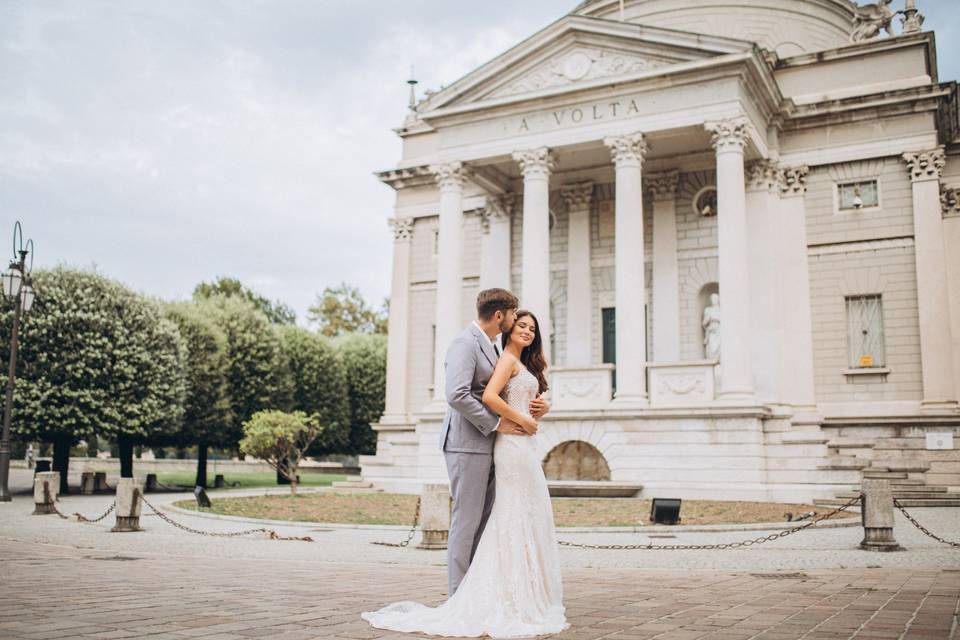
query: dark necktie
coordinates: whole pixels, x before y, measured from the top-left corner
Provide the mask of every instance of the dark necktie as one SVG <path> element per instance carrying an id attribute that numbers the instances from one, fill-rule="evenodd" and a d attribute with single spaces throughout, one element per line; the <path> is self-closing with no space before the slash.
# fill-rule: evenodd
<path id="1" fill-rule="evenodd" d="M 494 343 L 493 345 L 497 358 L 499 358 L 501 354 L 499 348 L 495 342 Z"/>

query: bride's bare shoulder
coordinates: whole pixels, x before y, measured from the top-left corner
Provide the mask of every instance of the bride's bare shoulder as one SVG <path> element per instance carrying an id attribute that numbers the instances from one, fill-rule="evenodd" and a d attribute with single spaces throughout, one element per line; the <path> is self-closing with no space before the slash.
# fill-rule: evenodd
<path id="1" fill-rule="evenodd" d="M 519 361 L 517 357 L 511 353 L 504 351 L 501 355 L 497 363 L 498 368 L 502 367 L 505 368 L 509 367 L 510 371 L 510 377 L 516 376 L 519 372 L 519 366 L 518 368 Z"/>

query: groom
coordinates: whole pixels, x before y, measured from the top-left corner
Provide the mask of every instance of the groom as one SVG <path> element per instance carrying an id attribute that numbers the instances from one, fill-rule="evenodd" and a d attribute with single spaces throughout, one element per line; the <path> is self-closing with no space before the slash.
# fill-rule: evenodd
<path id="1" fill-rule="evenodd" d="M 507 333 L 512 329 L 518 305 L 517 297 L 505 289 L 489 289 L 479 292 L 476 302 L 477 319 L 457 336 L 448 348 L 445 361 L 445 393 L 449 408 L 442 425 L 440 444 L 445 456 L 453 504 L 448 544 L 448 595 L 453 596 L 468 569 L 494 502 L 495 493 L 493 451 L 495 432 L 517 435 L 527 435 L 521 427 L 507 420 L 502 420 L 481 402 L 483 391 L 493 373 L 500 351 L 494 340 L 498 334 Z M 549 405 L 543 398 L 538 397 L 531 401 L 529 409 L 531 416 L 538 418 L 547 413 Z"/>

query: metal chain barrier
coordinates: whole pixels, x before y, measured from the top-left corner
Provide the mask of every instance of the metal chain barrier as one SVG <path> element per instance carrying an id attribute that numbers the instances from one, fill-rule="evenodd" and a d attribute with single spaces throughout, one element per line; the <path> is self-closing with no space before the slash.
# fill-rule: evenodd
<path id="1" fill-rule="evenodd" d="M 576 543 L 559 540 L 558 545 L 569 547 L 600 550 L 719 550 L 746 547 L 782 538 L 810 527 L 817 523 L 828 519 L 860 502 L 862 496 L 858 496 L 839 507 L 821 517 L 812 519 L 804 524 L 796 527 L 782 530 L 776 533 L 747 540 L 730 543 L 674 545 L 640 544 L 610 544 L 604 545 L 598 544 Z"/>
<path id="2" fill-rule="evenodd" d="M 312 538 L 308 536 L 296 537 L 298 536 L 281 536 L 275 530 L 266 528 L 256 528 L 234 532 L 212 532 L 195 529 L 177 522 L 173 520 L 149 502 L 143 495 L 139 495 L 140 500 L 145 504 L 160 518 L 175 527 L 188 532 L 213 537 L 222 537 L 227 538 L 238 537 L 255 533 L 264 533 L 268 535 L 269 539 L 280 540 L 313 542 Z"/>
<path id="3" fill-rule="evenodd" d="M 894 505 L 913 525 L 926 535 L 935 540 L 941 543 L 956 547 L 960 547 L 960 543 L 944 539 L 930 531 L 921 524 L 902 506 L 898 500 L 894 497 L 893 499 Z"/>
<path id="4" fill-rule="evenodd" d="M 43 484 L 44 498 L 45 502 L 51 505 L 54 512 L 62 519 L 70 519 L 70 516 L 65 515 L 57 508 L 55 499 L 53 499 L 50 493 L 49 483 L 45 480 Z M 92 519 L 88 518 L 77 512 L 71 514 L 80 522 L 95 523 L 101 521 L 115 509 L 116 504 L 115 502 L 101 515 Z"/>
<path id="5" fill-rule="evenodd" d="M 420 517 L 421 499 L 418 497 L 414 516 L 412 524 L 407 536 L 406 540 L 400 543 L 395 543 L 376 541 L 372 542 L 371 544 L 382 546 L 401 548 L 406 548 L 412 540 L 415 534 L 419 521 Z"/>

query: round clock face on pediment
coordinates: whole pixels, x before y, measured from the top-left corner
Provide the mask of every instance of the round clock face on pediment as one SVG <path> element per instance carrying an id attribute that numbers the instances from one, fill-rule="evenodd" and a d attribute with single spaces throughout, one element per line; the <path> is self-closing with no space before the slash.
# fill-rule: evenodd
<path id="1" fill-rule="evenodd" d="M 578 80 L 584 77 L 589 71 L 592 65 L 593 61 L 587 54 L 577 51 L 567 56 L 562 65 L 562 72 L 563 76 L 572 81 Z"/>
<path id="2" fill-rule="evenodd" d="M 711 184 L 700 189 L 695 195 L 692 201 L 694 211 L 699 215 L 705 217 L 712 217 L 717 215 L 717 188 Z"/>

